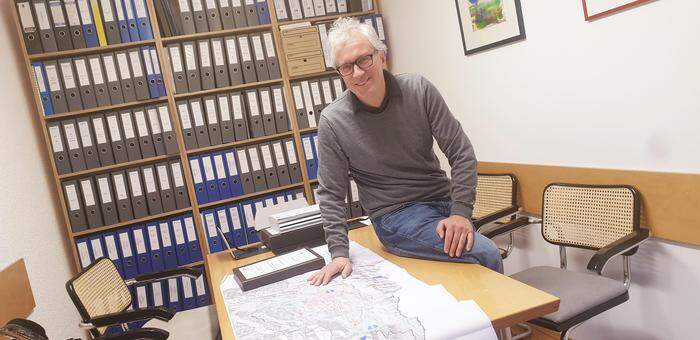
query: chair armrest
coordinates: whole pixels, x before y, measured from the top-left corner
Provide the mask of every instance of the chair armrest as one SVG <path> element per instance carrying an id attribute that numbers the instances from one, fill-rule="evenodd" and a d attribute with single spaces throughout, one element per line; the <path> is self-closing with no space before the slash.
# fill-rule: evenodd
<path id="1" fill-rule="evenodd" d="M 503 224 L 496 227 L 481 234 L 490 239 L 503 234 L 509 233 L 515 230 L 530 224 L 529 218 L 525 216 L 521 216 L 516 219 Z"/>
<path id="2" fill-rule="evenodd" d="M 166 340 L 169 336 L 169 332 L 161 329 L 151 328 L 144 328 L 140 329 L 130 330 L 123 333 L 107 335 L 96 338 L 95 340 L 137 340 L 141 339 L 158 340 Z"/>
<path id="3" fill-rule="evenodd" d="M 605 266 L 610 259 L 615 256 L 627 252 L 636 247 L 648 238 L 649 234 L 649 229 L 638 229 L 627 235 L 598 250 L 592 257 L 587 266 L 588 270 L 594 271 L 601 274 Z"/>
<path id="4" fill-rule="evenodd" d="M 92 327 L 102 327 L 123 324 L 136 321 L 156 319 L 168 322 L 175 315 L 174 311 L 161 307 L 156 308 L 149 308 L 102 315 L 91 319 L 89 321 Z"/>
<path id="5" fill-rule="evenodd" d="M 199 271 L 189 268 L 179 268 L 155 273 L 141 275 L 137 276 L 133 279 L 125 280 L 125 283 L 130 286 L 136 283 L 145 283 L 172 278 L 175 278 L 183 276 L 193 279 L 197 279 L 202 273 Z"/>
<path id="6" fill-rule="evenodd" d="M 512 206 L 495 212 L 484 216 L 478 219 L 473 220 L 472 223 L 475 229 L 477 229 L 481 226 L 495 221 L 504 217 L 512 215 L 518 212 L 519 208 L 516 206 Z"/>

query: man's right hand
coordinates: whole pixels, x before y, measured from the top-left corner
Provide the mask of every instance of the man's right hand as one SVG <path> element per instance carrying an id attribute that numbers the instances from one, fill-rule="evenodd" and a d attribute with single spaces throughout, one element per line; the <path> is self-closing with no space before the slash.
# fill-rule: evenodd
<path id="1" fill-rule="evenodd" d="M 352 263 L 349 258 L 343 257 L 335 257 L 330 263 L 325 266 L 320 270 L 309 277 L 308 280 L 312 285 L 318 286 L 322 284 L 325 285 L 329 283 L 333 279 L 335 275 L 340 273 L 343 278 L 347 278 L 351 274 L 352 270 Z"/>

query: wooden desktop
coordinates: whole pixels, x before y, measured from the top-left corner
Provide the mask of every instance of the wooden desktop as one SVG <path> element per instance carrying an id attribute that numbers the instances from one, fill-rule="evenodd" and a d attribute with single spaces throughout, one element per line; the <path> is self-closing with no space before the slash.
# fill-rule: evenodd
<path id="1" fill-rule="evenodd" d="M 430 285 L 441 284 L 458 300 L 475 300 L 492 322 L 494 328 L 500 329 L 557 311 L 559 307 L 558 298 L 479 265 L 431 261 L 399 257 L 385 251 L 371 227 L 362 227 L 349 232 L 351 239 L 397 265 L 405 269 L 413 276 Z M 211 295 L 215 305 L 223 340 L 234 339 L 232 328 L 221 293 L 218 287 L 225 276 L 231 273 L 233 268 L 273 256 L 270 252 L 241 260 L 234 261 L 228 252 L 221 252 L 206 256 L 209 263 L 208 278 L 213 288 Z"/>

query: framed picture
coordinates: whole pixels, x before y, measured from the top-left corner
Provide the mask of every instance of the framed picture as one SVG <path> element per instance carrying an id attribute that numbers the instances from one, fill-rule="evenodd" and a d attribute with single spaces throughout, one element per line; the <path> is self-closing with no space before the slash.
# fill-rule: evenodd
<path id="1" fill-rule="evenodd" d="M 462 37 L 465 56 L 516 41 L 524 39 L 525 33 L 520 0 L 455 0 Z"/>
<path id="2" fill-rule="evenodd" d="M 607 15 L 640 5 L 652 0 L 582 0 L 584 15 L 586 21 L 591 21 Z"/>

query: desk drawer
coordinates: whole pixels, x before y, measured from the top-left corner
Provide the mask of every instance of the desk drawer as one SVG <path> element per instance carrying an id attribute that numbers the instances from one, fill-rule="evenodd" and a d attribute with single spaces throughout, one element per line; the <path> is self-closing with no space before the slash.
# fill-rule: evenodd
<path id="1" fill-rule="evenodd" d="M 298 76 L 307 74 L 316 73 L 322 72 L 326 70 L 325 63 L 324 59 L 322 54 L 312 54 L 298 58 L 288 59 L 287 62 L 288 71 L 290 76 Z"/>

